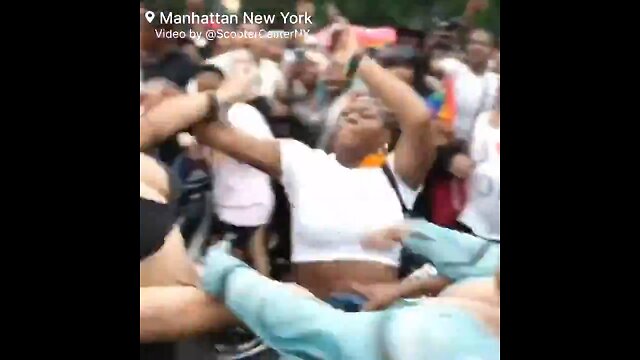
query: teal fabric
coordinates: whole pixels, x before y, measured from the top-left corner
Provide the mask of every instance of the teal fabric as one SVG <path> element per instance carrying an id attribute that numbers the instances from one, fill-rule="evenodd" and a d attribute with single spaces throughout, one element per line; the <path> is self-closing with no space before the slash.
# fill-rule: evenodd
<path id="1" fill-rule="evenodd" d="M 476 319 L 457 308 L 432 303 L 400 302 L 388 310 L 377 312 L 344 313 L 315 298 L 299 294 L 280 283 L 266 278 L 236 259 L 217 249 L 212 249 L 207 256 L 203 282 L 205 290 L 219 299 L 243 322 L 268 345 L 289 359 L 316 360 L 423 360 L 448 360 L 465 359 L 488 360 L 499 359 L 499 340 L 489 334 Z"/>
<path id="2" fill-rule="evenodd" d="M 413 252 L 423 256 L 431 261 L 440 275 L 455 281 L 478 277 L 492 277 L 499 268 L 500 258 L 500 243 L 491 241 L 468 234 L 438 226 L 425 220 L 407 220 L 410 230 L 410 234 L 403 242 L 404 246 Z"/>

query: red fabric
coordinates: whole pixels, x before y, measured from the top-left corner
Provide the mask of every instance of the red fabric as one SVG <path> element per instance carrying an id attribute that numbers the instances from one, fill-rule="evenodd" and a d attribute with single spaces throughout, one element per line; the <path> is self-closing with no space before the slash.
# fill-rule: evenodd
<path id="1" fill-rule="evenodd" d="M 443 179 L 435 183 L 432 189 L 432 222 L 439 226 L 448 227 L 456 227 L 458 216 L 463 209 L 467 199 L 467 191 L 466 184 L 463 180 L 455 179 Z"/>

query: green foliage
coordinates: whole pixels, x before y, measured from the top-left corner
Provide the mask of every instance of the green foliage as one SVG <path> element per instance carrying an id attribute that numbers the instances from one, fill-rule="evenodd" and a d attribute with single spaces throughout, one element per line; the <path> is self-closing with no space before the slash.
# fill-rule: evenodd
<path id="1" fill-rule="evenodd" d="M 425 30 L 431 26 L 433 18 L 446 19 L 463 14 L 468 0 L 314 0 L 317 8 L 315 20 L 319 23 L 326 23 L 325 6 L 333 1 L 342 13 L 354 23 L 370 26 L 379 26 L 383 25 L 400 26 Z M 489 0 L 489 8 L 477 16 L 476 21 L 477 25 L 499 33 L 500 5 L 500 0 Z"/>
<path id="2" fill-rule="evenodd" d="M 164 11 L 172 11 L 181 13 L 186 11 L 186 6 L 187 0 L 143 0 L 145 5 L 150 8 L 152 7 L 157 10 Z M 204 0 L 205 7 L 210 11 L 217 11 L 220 7 L 221 0 Z"/>
<path id="3" fill-rule="evenodd" d="M 153 9 L 159 11 L 165 12 L 184 13 L 186 10 L 186 0 L 144 0 L 144 3 L 147 8 Z"/>

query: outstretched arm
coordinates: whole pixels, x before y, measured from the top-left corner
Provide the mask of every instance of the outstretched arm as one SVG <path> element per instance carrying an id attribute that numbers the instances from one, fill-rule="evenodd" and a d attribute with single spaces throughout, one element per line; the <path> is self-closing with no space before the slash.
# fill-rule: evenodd
<path id="1" fill-rule="evenodd" d="M 140 127 L 140 145 L 141 149 L 148 147 L 181 130 L 191 127 L 199 143 L 220 151 L 240 161 L 253 166 L 277 178 L 280 174 L 280 153 L 278 140 L 270 139 L 259 139 L 227 125 L 220 121 L 214 121 L 207 123 L 201 122 L 209 114 L 216 116 L 211 110 L 213 106 L 211 99 L 211 92 L 204 92 L 199 94 L 177 96 L 163 101 L 141 116 Z M 218 104 L 231 104 L 251 97 L 253 80 L 257 70 L 253 68 L 248 70 L 244 69 L 224 83 L 215 94 Z"/>
<path id="2" fill-rule="evenodd" d="M 210 101 L 209 97 L 205 92 L 193 95 L 182 95 L 167 99 L 145 112 L 140 118 L 140 149 L 145 149 L 157 143 L 182 130 L 187 128 L 200 121 L 207 115 L 210 107 Z"/>
<path id="3" fill-rule="evenodd" d="M 475 25 L 475 16 L 480 12 L 488 8 L 489 2 L 488 0 L 469 0 L 467 4 L 464 12 L 462 18 L 463 32 L 459 35 L 465 36 L 468 30 L 472 29 Z"/>
<path id="4" fill-rule="evenodd" d="M 278 140 L 272 139 L 260 139 L 225 124 L 217 122 L 210 124 L 199 124 L 194 127 L 194 134 L 196 135 L 198 143 L 209 146 L 235 159 L 240 162 L 248 164 L 276 178 L 280 178 L 281 174 L 280 155 L 280 145 Z"/>
<path id="5" fill-rule="evenodd" d="M 199 144 L 206 145 L 227 155 L 241 162 L 251 165 L 275 178 L 279 178 L 281 174 L 280 151 L 279 141 L 274 139 L 263 139 L 252 136 L 221 121 L 210 123 L 200 123 L 192 128 Z M 219 103 L 231 103 L 241 101 L 251 97 L 251 88 L 257 70 L 253 68 L 242 69 L 228 80 L 224 84 L 216 93 Z"/>

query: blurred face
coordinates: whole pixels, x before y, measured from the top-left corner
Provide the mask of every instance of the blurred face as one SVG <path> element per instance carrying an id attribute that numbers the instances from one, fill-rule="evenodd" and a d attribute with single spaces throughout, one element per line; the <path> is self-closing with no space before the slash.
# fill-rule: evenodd
<path id="1" fill-rule="evenodd" d="M 254 55 L 259 56 L 261 51 L 261 47 L 263 46 L 263 42 L 258 38 L 260 27 L 255 24 L 241 24 L 239 27 L 239 32 L 252 33 L 255 35 L 252 37 L 243 37 L 237 39 L 237 46 L 243 48 L 250 50 Z"/>
<path id="2" fill-rule="evenodd" d="M 340 128 L 337 133 L 334 144 L 334 149 L 336 153 L 348 153 L 363 157 L 367 155 L 375 152 L 383 146 L 387 141 L 389 137 L 389 132 L 385 129 L 381 115 L 384 110 L 378 101 L 368 96 L 356 95 L 351 98 L 341 113 L 339 123 Z"/>
<path id="3" fill-rule="evenodd" d="M 322 79 L 328 90 L 332 95 L 336 95 L 342 91 L 347 85 L 348 81 L 344 73 L 344 70 L 342 66 L 335 64 L 330 64 L 324 71 L 322 75 Z"/>
<path id="4" fill-rule="evenodd" d="M 445 29 L 439 29 L 441 30 L 436 30 L 429 36 L 425 39 L 428 48 L 436 48 L 445 50 L 446 49 L 452 49 L 457 41 L 457 33 L 454 31 L 449 31 Z"/>
<path id="5" fill-rule="evenodd" d="M 234 71 L 241 71 L 258 66 L 251 52 L 247 51 L 237 51 L 233 58 L 233 67 Z"/>
<path id="6" fill-rule="evenodd" d="M 485 31 L 480 30 L 476 30 L 471 33 L 469 38 L 469 42 L 467 46 L 467 53 L 468 61 L 472 64 L 486 64 L 492 54 L 492 43 L 491 36 Z"/>
<path id="7" fill-rule="evenodd" d="M 311 61 L 306 61 L 301 64 L 300 71 L 301 71 L 300 75 L 300 79 L 304 84 L 305 86 L 309 87 L 313 87 L 318 79 L 319 73 L 319 65 Z"/>
<path id="8" fill-rule="evenodd" d="M 214 54 L 217 55 L 223 54 L 236 48 L 236 39 L 230 37 L 230 36 L 226 38 L 222 37 L 216 38 L 215 43 L 215 47 Z M 219 30 L 228 31 L 232 30 L 228 26 L 222 25 Z"/>

